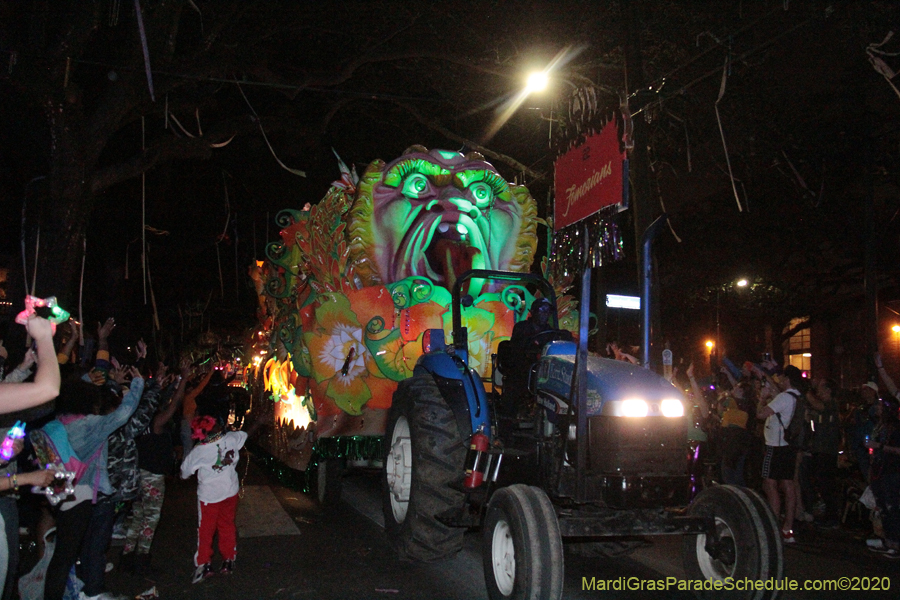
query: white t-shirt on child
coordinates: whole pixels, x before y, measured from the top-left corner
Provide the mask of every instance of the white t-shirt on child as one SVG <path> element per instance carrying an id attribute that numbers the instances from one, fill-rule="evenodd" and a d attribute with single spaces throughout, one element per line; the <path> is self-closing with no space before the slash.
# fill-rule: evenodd
<path id="1" fill-rule="evenodd" d="M 198 499 L 205 503 L 219 502 L 238 494 L 239 484 L 236 468 L 240 450 L 244 445 L 248 437 L 246 432 L 238 431 L 228 432 L 222 437 L 214 442 L 197 444 L 184 459 L 181 468 L 181 477 L 185 479 L 189 477 L 196 471 L 198 475 Z"/>

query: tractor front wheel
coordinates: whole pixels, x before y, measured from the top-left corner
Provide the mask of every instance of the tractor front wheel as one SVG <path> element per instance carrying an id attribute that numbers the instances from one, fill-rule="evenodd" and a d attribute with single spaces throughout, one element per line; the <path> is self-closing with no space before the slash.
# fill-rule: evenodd
<path id="1" fill-rule="evenodd" d="M 499 489 L 493 494 L 488 508 L 483 530 L 483 562 L 488 595 L 491 600 L 555 600 L 562 597 L 564 570 L 562 541 L 555 511 L 547 495 L 540 488 L 519 484 Z"/>
<path id="2" fill-rule="evenodd" d="M 780 533 L 771 512 L 761 498 L 750 490 L 737 486 L 721 485 L 704 489 L 690 506 L 689 515 L 713 517 L 715 525 L 715 533 L 685 536 L 683 547 L 685 572 L 688 579 L 703 579 L 724 582 L 729 578 L 735 581 L 746 579 L 757 580 L 780 579 L 783 575 L 783 553 Z M 698 593 L 702 598 L 739 598 L 743 600 L 771 600 L 777 596 L 778 592 L 771 590 L 726 591 L 721 589 Z"/>

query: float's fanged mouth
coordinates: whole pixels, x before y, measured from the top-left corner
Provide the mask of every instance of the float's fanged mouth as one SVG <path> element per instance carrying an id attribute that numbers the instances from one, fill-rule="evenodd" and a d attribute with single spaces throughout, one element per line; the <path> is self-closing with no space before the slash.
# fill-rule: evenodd
<path id="1" fill-rule="evenodd" d="M 448 288 L 452 288 L 456 281 L 457 276 L 473 268 L 474 257 L 482 252 L 477 248 L 469 245 L 468 230 L 462 224 L 454 227 L 446 223 L 440 223 L 424 253 L 428 263 L 429 271 L 433 278 L 440 278 Z"/>
<path id="2" fill-rule="evenodd" d="M 451 290 L 459 276 L 469 270 L 486 268 L 490 263 L 483 237 L 475 222 L 462 214 L 456 222 L 436 218 L 429 223 L 420 223 L 407 234 L 399 256 L 407 257 L 406 262 L 402 259 L 397 263 L 398 279 L 411 275 L 427 276 L 432 282 Z M 465 292 L 476 296 L 481 291 L 481 280 L 476 283 L 470 281 Z"/>

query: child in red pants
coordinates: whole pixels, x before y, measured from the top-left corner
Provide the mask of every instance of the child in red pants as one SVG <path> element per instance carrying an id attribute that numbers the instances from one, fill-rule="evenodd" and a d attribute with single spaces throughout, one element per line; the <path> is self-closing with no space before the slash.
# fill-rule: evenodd
<path id="1" fill-rule="evenodd" d="M 181 476 L 185 479 L 198 472 L 198 547 L 194 559 L 195 569 L 192 582 L 197 583 L 212 575 L 213 536 L 218 531 L 220 552 L 224 558 L 219 573 L 232 574 L 234 567 L 237 540 L 235 518 L 238 501 L 239 483 L 236 469 L 240 450 L 246 442 L 248 434 L 242 431 L 225 431 L 223 423 L 211 416 L 202 416 L 194 418 L 191 424 L 192 438 L 200 441 L 184 459 L 181 468 Z"/>

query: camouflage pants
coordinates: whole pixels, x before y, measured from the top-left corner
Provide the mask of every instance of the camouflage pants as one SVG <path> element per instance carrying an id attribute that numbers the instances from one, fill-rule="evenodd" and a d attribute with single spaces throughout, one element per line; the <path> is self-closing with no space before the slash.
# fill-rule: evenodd
<path id="1" fill-rule="evenodd" d="M 127 530 L 123 555 L 136 551 L 140 554 L 148 554 L 159 522 L 165 493 L 165 476 L 141 469 L 141 495 L 133 502 L 131 518 Z"/>

